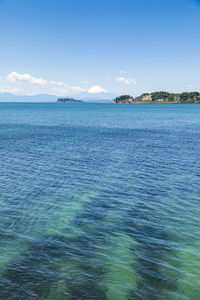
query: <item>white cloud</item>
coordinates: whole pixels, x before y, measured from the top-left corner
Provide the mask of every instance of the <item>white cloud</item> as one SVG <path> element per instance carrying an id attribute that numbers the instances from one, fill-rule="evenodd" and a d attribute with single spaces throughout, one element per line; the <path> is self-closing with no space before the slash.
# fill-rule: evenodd
<path id="1" fill-rule="evenodd" d="M 70 86 L 70 90 L 74 93 L 83 92 L 87 91 L 87 90 L 81 87 L 77 86 Z"/>
<path id="2" fill-rule="evenodd" d="M 22 95 L 23 94 L 23 90 L 22 90 L 18 88 L 4 88 L 0 87 L 0 93 L 10 93 L 18 95 Z"/>
<path id="3" fill-rule="evenodd" d="M 124 70 L 120 70 L 121 73 L 125 74 L 127 72 Z"/>
<path id="4" fill-rule="evenodd" d="M 187 88 L 192 89 L 199 89 L 200 87 L 200 85 L 197 85 L 189 84 L 188 83 Z"/>
<path id="5" fill-rule="evenodd" d="M 50 81 L 49 83 L 56 86 L 67 86 L 64 82 L 60 81 Z"/>
<path id="6" fill-rule="evenodd" d="M 20 87 L 24 87 L 24 93 L 28 94 L 47 93 L 56 93 L 61 96 L 62 95 L 71 95 L 74 93 L 84 92 L 88 90 L 78 86 L 71 86 L 66 83 L 62 81 L 55 81 L 53 80 L 49 81 L 41 78 L 37 78 L 27 73 L 23 74 L 21 74 L 16 72 L 12 72 L 7 75 L 6 79 L 8 83 L 12 84 L 13 85 L 8 87 L 8 90 L 12 91 L 17 90 L 15 91 L 19 91 L 18 85 L 20 82 Z M 39 86 L 36 90 L 35 85 Z M 15 85 L 15 87 L 12 86 Z"/>
<path id="7" fill-rule="evenodd" d="M 17 94 L 22 94 L 31 95 L 43 93 L 54 94 L 61 96 L 71 96 L 74 94 L 82 93 L 83 92 L 91 94 L 103 93 L 107 91 L 99 85 L 95 85 L 88 88 L 79 86 L 73 86 L 68 84 L 63 81 L 47 80 L 42 78 L 38 78 L 33 76 L 28 73 L 23 74 L 15 72 L 11 72 L 5 78 L 1 78 L 4 84 L 0 90 L 0 92 L 6 91 Z M 89 82 L 85 81 L 81 83 L 89 84 Z"/>
<path id="8" fill-rule="evenodd" d="M 56 86 L 60 86 L 67 87 L 67 84 L 62 81 L 48 81 L 44 79 L 40 78 L 38 78 L 34 77 L 27 73 L 23 74 L 22 74 L 15 72 L 11 72 L 11 73 L 7 75 L 7 80 L 9 80 L 11 82 L 15 82 L 19 81 L 31 84 L 34 84 L 42 86 L 51 85 Z"/>
<path id="9" fill-rule="evenodd" d="M 96 85 L 93 86 L 88 89 L 88 93 L 92 93 L 90 94 L 97 93 L 103 93 L 107 92 L 105 89 L 100 86 Z"/>
<path id="10" fill-rule="evenodd" d="M 115 80 L 116 82 L 121 83 L 127 85 L 131 85 L 132 84 L 136 85 L 137 83 L 137 81 L 133 78 L 118 77 L 116 77 Z"/>
<path id="11" fill-rule="evenodd" d="M 85 80 L 81 82 L 83 83 L 82 84 L 86 85 L 90 83 L 89 81 Z"/>
<path id="12" fill-rule="evenodd" d="M 0 87 L 0 93 L 3 93 L 8 91 L 4 88 Z"/>
<path id="13" fill-rule="evenodd" d="M 10 72 L 12 73 L 8 74 L 7 79 L 8 80 L 12 82 L 20 81 L 28 83 L 33 84 L 44 86 L 48 84 L 48 81 L 45 80 L 41 78 L 38 78 L 34 77 L 27 73 L 23 74 L 22 74 L 15 72 Z"/>
<path id="14" fill-rule="evenodd" d="M 60 87 L 58 85 L 57 87 L 53 87 L 53 91 L 58 95 L 62 96 L 71 95 L 82 92 L 86 92 L 87 90 L 82 88 L 78 86 L 72 86 L 67 85 L 63 86 Z"/>

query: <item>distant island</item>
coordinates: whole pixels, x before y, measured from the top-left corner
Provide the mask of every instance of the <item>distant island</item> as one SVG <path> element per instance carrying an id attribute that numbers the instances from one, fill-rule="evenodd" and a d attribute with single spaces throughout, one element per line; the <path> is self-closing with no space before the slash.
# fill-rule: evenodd
<path id="1" fill-rule="evenodd" d="M 116 97 L 113 101 L 113 103 L 180 103 L 184 104 L 189 103 L 200 103 L 200 93 L 198 92 L 190 92 L 176 93 L 172 93 L 162 91 L 158 92 L 148 93 L 144 93 L 140 96 L 135 98 L 129 95 L 122 95 L 118 97 Z"/>
<path id="2" fill-rule="evenodd" d="M 73 98 L 67 97 L 65 98 L 59 98 L 57 99 L 57 103 L 79 103 L 84 101 L 81 100 L 77 100 Z"/>

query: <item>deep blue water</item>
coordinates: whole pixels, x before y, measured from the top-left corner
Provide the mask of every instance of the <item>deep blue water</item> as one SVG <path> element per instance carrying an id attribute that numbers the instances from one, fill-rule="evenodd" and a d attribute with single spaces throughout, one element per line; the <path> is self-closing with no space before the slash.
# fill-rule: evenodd
<path id="1" fill-rule="evenodd" d="M 200 124 L 200 105 L 139 104 L 135 105 L 89 104 L 50 104 L 0 103 L 0 300 L 23 300 L 105 299 L 112 300 L 196 300 L 200 299 Z"/>

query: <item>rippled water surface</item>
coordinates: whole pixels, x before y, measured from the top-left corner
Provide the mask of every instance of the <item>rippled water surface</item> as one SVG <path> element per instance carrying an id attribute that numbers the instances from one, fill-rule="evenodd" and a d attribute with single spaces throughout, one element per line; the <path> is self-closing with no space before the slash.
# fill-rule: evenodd
<path id="1" fill-rule="evenodd" d="M 200 123 L 200 105 L 159 105 L 65 104 L 46 104 L 0 103 L 0 300 L 62 300 L 66 299 L 151 300 L 200 300 Z"/>

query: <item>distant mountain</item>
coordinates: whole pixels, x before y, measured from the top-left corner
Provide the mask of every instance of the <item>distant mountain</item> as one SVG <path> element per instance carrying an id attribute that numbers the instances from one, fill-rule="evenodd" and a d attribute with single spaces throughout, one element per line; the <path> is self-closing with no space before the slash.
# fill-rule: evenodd
<path id="1" fill-rule="evenodd" d="M 54 102 L 56 101 L 58 97 L 55 95 L 42 94 L 32 95 L 18 95 L 10 93 L 0 93 L 0 102 Z"/>
<path id="2" fill-rule="evenodd" d="M 57 95 L 42 94 L 32 95 L 18 95 L 10 93 L 0 93 L 0 102 L 56 102 L 58 98 L 64 98 Z M 115 96 L 116 98 L 115 94 L 108 93 L 90 94 L 86 92 L 84 93 L 85 92 L 74 95 L 73 94 L 73 98 L 76 99 L 82 100 L 85 102 L 96 102 L 103 103 L 108 102 L 110 103 Z"/>
<path id="3" fill-rule="evenodd" d="M 83 93 L 80 93 L 72 96 L 76 99 L 79 99 L 88 102 L 111 102 L 116 96 L 116 94 L 104 92 L 105 93 L 92 94 L 94 93 L 81 92 Z"/>

